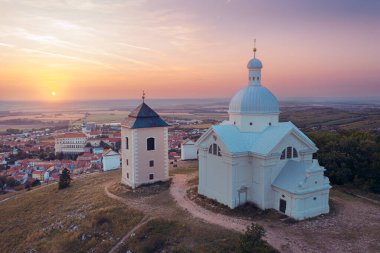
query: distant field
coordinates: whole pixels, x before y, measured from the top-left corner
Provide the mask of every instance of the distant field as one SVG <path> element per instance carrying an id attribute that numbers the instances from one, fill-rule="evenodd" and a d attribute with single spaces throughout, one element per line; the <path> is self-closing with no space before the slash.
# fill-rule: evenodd
<path id="1" fill-rule="evenodd" d="M 369 108 L 365 109 L 357 108 L 354 110 L 323 107 L 297 106 L 299 107 L 285 107 L 281 108 L 280 121 L 291 121 L 299 127 L 307 130 L 311 128 L 342 129 L 352 130 L 355 129 L 367 130 L 380 128 L 380 109 L 373 109 Z M 50 122 L 58 122 L 69 121 L 71 125 L 79 125 L 83 122 L 110 123 L 120 123 L 127 117 L 130 112 L 126 110 L 90 110 L 86 113 L 70 112 L 60 113 L 47 113 L 33 114 L 29 115 L 25 114 L 6 116 L 0 117 L 0 132 L 4 131 L 8 128 L 15 128 L 24 129 L 45 127 L 43 123 Z M 173 108 L 173 114 L 167 107 L 160 115 L 165 119 L 169 120 L 176 119 L 184 119 L 191 120 L 196 119 L 201 120 L 212 120 L 220 122 L 229 118 L 226 112 L 221 113 L 219 109 L 210 110 L 210 112 L 193 112 L 179 111 Z M 207 128 L 210 121 L 204 124 L 198 125 L 184 125 L 183 128 Z M 188 108 L 193 108 L 193 105 Z M 158 109 L 159 112 L 163 110 Z"/>
<path id="2" fill-rule="evenodd" d="M 41 122 L 54 121 L 74 121 L 80 119 L 84 117 L 84 113 L 45 113 L 41 114 L 22 115 L 12 116 L 8 116 L 0 117 L 0 125 L 2 121 L 18 120 L 29 119 L 43 121 Z"/>
<path id="3" fill-rule="evenodd" d="M 87 116 L 82 119 L 87 122 L 106 123 L 119 123 L 123 121 L 127 116 L 130 113 L 127 111 L 120 111 L 114 110 L 116 111 L 91 111 Z"/>

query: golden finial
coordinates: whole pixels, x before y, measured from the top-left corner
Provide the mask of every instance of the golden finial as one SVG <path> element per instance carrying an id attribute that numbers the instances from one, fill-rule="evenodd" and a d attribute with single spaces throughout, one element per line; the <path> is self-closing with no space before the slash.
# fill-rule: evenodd
<path id="1" fill-rule="evenodd" d="M 256 45 L 256 39 L 254 39 L 254 46 L 253 50 L 254 54 L 254 58 L 255 58 L 256 50 L 257 52 Z"/>
<path id="2" fill-rule="evenodd" d="M 145 97 L 145 91 L 143 89 L 143 94 L 142 97 L 144 103 Z"/>

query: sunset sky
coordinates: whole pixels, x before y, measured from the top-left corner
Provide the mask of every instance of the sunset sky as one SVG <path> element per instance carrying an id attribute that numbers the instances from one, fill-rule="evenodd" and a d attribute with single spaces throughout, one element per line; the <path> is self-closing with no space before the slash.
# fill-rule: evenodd
<path id="1" fill-rule="evenodd" d="M 226 0 L 201 0 L 197 1 L 179 0 L 101 0 L 0 0 L 0 100 L 34 100 L 53 101 L 91 99 L 119 99 L 140 97 L 144 88 L 149 98 L 191 98 L 230 97 L 247 83 L 247 63 L 252 56 L 253 38 L 257 39 L 257 56 L 263 63 L 263 85 L 269 88 L 279 98 L 320 96 L 380 96 L 380 1 L 352 0 L 286 0 L 280 1 Z"/>

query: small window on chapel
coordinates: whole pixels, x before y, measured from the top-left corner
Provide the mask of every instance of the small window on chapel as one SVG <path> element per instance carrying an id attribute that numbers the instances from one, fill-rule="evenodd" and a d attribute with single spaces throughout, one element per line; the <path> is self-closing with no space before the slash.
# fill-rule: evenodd
<path id="1" fill-rule="evenodd" d="M 259 80 L 259 77 L 257 77 L 257 80 Z"/>
<path id="2" fill-rule="evenodd" d="M 150 160 L 149 162 L 149 166 L 152 167 L 154 167 L 154 160 Z"/>
<path id="3" fill-rule="evenodd" d="M 252 126 L 252 122 L 248 123 L 251 125 L 249 126 Z"/>
<path id="4" fill-rule="evenodd" d="M 296 149 L 294 147 L 293 150 L 293 158 L 297 158 L 298 157 L 298 153 Z"/>
<path id="5" fill-rule="evenodd" d="M 213 155 L 216 155 L 217 153 L 217 147 L 218 149 L 217 144 L 213 144 Z"/>
<path id="6" fill-rule="evenodd" d="M 291 147 L 287 147 L 287 149 L 286 153 L 287 159 L 293 158 L 292 157 L 292 148 Z"/>

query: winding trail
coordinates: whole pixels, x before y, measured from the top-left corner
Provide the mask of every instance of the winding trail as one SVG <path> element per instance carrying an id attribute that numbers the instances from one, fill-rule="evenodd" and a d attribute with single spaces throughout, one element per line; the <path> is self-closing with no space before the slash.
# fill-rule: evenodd
<path id="1" fill-rule="evenodd" d="M 115 253 L 118 248 L 127 241 L 130 236 L 141 227 L 154 218 L 146 214 L 145 215 L 137 225 L 135 226 L 123 236 L 116 245 L 114 245 L 109 252 L 110 253 Z M 107 184 L 104 187 L 105 192 L 108 197 L 123 203 L 129 206 L 137 209 L 145 213 L 147 209 L 146 209 L 137 203 L 137 201 L 134 201 L 130 199 L 126 199 L 118 196 L 110 192 L 108 188 L 114 183 L 116 182 L 112 181 Z"/>
<path id="2" fill-rule="evenodd" d="M 110 250 L 109 253 L 113 253 L 117 252 L 116 250 L 130 238 L 132 234 L 136 231 L 142 226 L 149 222 L 151 219 L 152 221 L 152 217 L 145 215 L 139 223 L 134 227 Z"/>
<path id="3" fill-rule="evenodd" d="M 196 204 L 188 198 L 186 192 L 188 188 L 187 181 L 194 175 L 188 175 L 178 174 L 173 177 L 173 183 L 170 188 L 170 193 L 176 201 L 179 206 L 188 211 L 191 215 L 200 219 L 208 223 L 218 225 L 227 229 L 234 230 L 240 233 L 243 233 L 248 225 L 252 224 L 252 221 L 232 217 L 210 211 Z M 270 227 L 263 222 L 258 222 L 254 222 L 261 225 L 265 228 L 266 232 L 265 240 L 272 246 L 281 252 L 291 252 L 298 253 L 305 252 L 307 248 L 307 245 L 302 244 L 297 240 L 290 240 L 286 234 L 280 230 Z"/>

